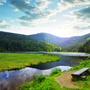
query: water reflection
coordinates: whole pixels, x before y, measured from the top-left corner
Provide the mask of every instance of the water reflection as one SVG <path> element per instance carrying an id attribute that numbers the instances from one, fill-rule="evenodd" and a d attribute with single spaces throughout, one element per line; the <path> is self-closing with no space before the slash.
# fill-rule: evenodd
<path id="1" fill-rule="evenodd" d="M 80 62 L 82 62 L 80 61 L 84 59 L 84 61 L 86 57 L 81 57 L 71 56 L 73 57 L 69 56 L 65 57 L 67 56 L 61 56 L 60 60 L 59 61 L 49 62 L 48 62 L 44 64 L 39 64 L 36 66 L 31 66 L 32 68 L 36 68 L 42 70 L 48 69 L 52 68 L 56 66 L 69 66 L 73 67 L 77 65 L 79 65 Z"/>
<path id="2" fill-rule="evenodd" d="M 48 76 L 51 72 L 53 69 L 57 68 L 63 70 L 61 71 L 67 70 L 71 68 L 70 66 L 59 66 L 49 69 L 45 70 L 41 70 L 33 68 L 28 67 L 20 70 L 10 71 L 5 71 L 0 73 L 0 90 L 19 90 L 20 88 L 18 87 L 22 84 L 25 84 L 26 81 L 31 81 L 33 77 L 33 76 L 37 76 L 42 73 L 43 74 L 46 76 Z"/>
<path id="3" fill-rule="evenodd" d="M 86 56 L 90 56 L 90 54 L 88 53 L 82 53 L 70 52 L 40 52 L 38 53 L 50 54 L 55 54 L 65 56 L 80 56 L 85 57 Z"/>
<path id="4" fill-rule="evenodd" d="M 45 64 L 40 64 L 36 66 L 28 67 L 20 70 L 16 70 L 8 71 L 0 72 L 0 90 L 20 90 L 20 85 L 25 84 L 26 81 L 31 81 L 34 75 L 35 76 L 36 76 L 42 73 L 42 74 L 46 75 L 46 76 L 50 74 L 53 69 L 57 68 L 63 70 L 61 71 L 67 70 L 74 66 L 78 65 L 81 61 L 81 58 L 85 60 L 86 56 L 89 56 L 90 54 L 82 53 L 70 53 L 54 52 L 43 52 L 41 53 L 56 54 L 62 55 L 61 59 L 59 60 L 61 61 L 49 62 Z M 81 56 L 82 57 L 77 57 L 77 56 Z M 31 52 L 26 52 L 29 53 Z M 38 53 L 37 51 L 36 53 Z M 72 56 L 74 57 L 71 57 Z"/>

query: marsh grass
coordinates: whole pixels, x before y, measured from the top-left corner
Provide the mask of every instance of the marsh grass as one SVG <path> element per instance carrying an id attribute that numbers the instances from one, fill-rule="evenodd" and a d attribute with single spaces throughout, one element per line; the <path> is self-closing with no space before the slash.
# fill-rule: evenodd
<path id="1" fill-rule="evenodd" d="M 34 54 L 30 53 L 0 53 L 0 71 L 9 70 L 15 69 L 19 69 L 23 68 L 27 66 L 36 65 L 40 63 L 44 63 L 53 61 L 60 60 L 60 55 L 54 55 L 40 54 L 32 53 Z"/>

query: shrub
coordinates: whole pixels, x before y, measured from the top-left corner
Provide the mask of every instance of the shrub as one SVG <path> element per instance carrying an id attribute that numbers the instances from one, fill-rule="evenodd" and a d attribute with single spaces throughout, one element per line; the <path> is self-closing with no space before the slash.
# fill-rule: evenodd
<path id="1" fill-rule="evenodd" d="M 45 76 L 42 74 L 41 73 L 38 77 L 34 77 L 34 81 L 35 80 L 38 82 L 43 82 L 41 81 L 45 80 Z"/>
<path id="2" fill-rule="evenodd" d="M 57 74 L 61 74 L 61 69 L 57 69 L 57 68 L 51 72 L 50 75 L 51 76 L 53 76 Z"/>

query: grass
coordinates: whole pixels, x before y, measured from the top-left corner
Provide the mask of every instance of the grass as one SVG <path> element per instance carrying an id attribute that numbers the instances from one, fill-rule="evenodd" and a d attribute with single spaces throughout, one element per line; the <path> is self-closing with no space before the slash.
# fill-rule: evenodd
<path id="1" fill-rule="evenodd" d="M 50 76 L 54 76 L 55 77 L 60 75 L 61 73 L 61 69 L 57 69 L 57 68 L 51 72 L 50 75 Z"/>
<path id="2" fill-rule="evenodd" d="M 90 73 L 89 74 L 84 73 L 83 75 L 86 75 L 87 77 L 86 77 L 86 80 L 82 80 L 82 79 L 77 79 L 77 81 L 73 83 L 78 86 L 81 86 L 82 88 L 80 90 L 88 90 L 88 88 L 90 88 Z M 80 65 L 76 66 L 69 71 L 78 70 L 84 68 L 84 67 L 89 67 L 90 68 L 90 60 L 86 60 L 80 63 Z M 79 90 L 79 89 L 78 90 Z"/>
<path id="3" fill-rule="evenodd" d="M 28 53 L 0 53 L 0 71 L 9 70 L 15 69 L 19 69 L 23 68 L 27 66 L 36 65 L 40 63 L 44 63 L 53 61 L 60 60 L 60 56 L 58 55 L 54 55 L 42 54 L 38 54 L 32 53 L 34 54 Z"/>
<path id="4" fill-rule="evenodd" d="M 76 79 L 78 80 L 72 83 L 75 85 L 83 87 L 81 88 L 71 88 L 65 87 L 65 86 L 61 88 L 59 84 L 59 83 L 56 82 L 54 78 L 55 77 L 61 74 L 62 73 L 64 73 L 60 71 L 62 70 L 55 69 L 55 70 L 51 72 L 51 73 L 48 77 L 42 76 L 44 75 L 39 75 L 39 76 L 34 78 L 32 82 L 28 82 L 25 84 L 21 86 L 20 85 L 20 90 L 89 90 L 90 86 L 90 75 L 86 77 L 86 79 L 85 80 L 81 79 Z M 79 70 L 80 69 L 85 67 L 89 67 L 90 69 L 90 60 L 87 60 L 82 62 L 81 61 L 80 65 L 76 66 L 70 70 L 69 71 Z"/>
<path id="5" fill-rule="evenodd" d="M 60 86 L 59 83 L 56 82 L 53 76 L 56 74 L 60 74 L 61 72 L 61 70 L 55 69 L 50 76 L 47 77 L 41 74 L 37 77 L 34 77 L 33 81 L 31 82 L 26 82 L 26 84 L 25 84 L 21 86 L 20 85 L 20 90 L 60 90 Z M 58 71 L 59 71 L 59 72 L 58 73 Z"/>

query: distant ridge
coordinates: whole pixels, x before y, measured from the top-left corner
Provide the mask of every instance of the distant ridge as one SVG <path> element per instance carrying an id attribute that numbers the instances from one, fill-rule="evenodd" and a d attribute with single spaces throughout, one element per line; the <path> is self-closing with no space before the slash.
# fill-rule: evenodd
<path id="1" fill-rule="evenodd" d="M 68 47 L 73 45 L 77 45 L 76 46 L 80 44 L 81 42 L 82 44 L 89 40 L 86 39 L 90 37 L 90 33 L 85 35 L 80 36 L 76 36 L 67 38 L 58 37 L 51 34 L 45 33 L 39 33 L 37 34 L 30 35 L 28 36 L 34 39 L 42 41 L 51 43 L 57 45 L 61 46 L 62 47 Z"/>
<path id="2" fill-rule="evenodd" d="M 42 41 L 51 43 L 57 45 L 59 45 L 60 47 L 61 43 L 62 43 L 69 39 L 70 38 L 66 38 L 58 37 L 54 35 L 46 33 L 39 33 L 37 34 L 29 35 L 29 37 L 34 39 Z"/>

